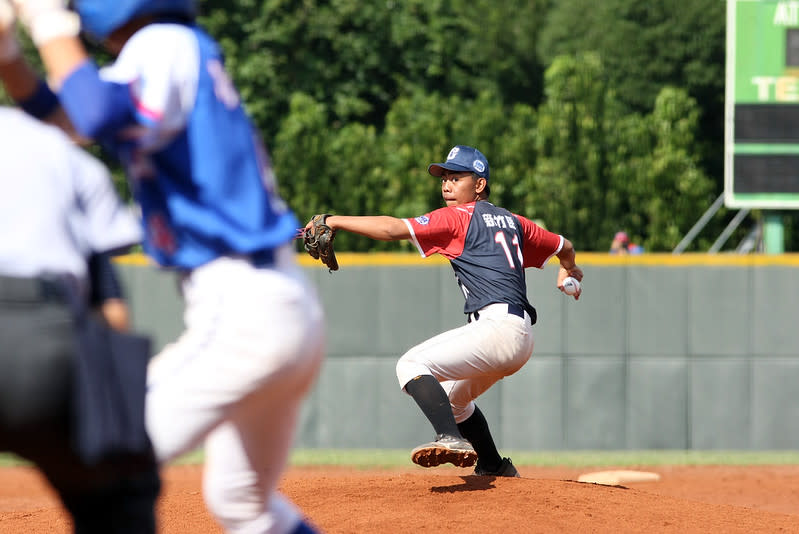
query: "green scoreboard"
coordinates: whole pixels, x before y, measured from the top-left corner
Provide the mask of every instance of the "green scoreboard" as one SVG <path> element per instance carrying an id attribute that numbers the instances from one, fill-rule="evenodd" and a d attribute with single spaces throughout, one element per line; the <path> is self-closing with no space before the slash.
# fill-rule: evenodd
<path id="1" fill-rule="evenodd" d="M 732 208 L 779 209 L 799 209 L 799 0 L 727 0 L 727 47 L 725 117 L 725 205 Z"/>

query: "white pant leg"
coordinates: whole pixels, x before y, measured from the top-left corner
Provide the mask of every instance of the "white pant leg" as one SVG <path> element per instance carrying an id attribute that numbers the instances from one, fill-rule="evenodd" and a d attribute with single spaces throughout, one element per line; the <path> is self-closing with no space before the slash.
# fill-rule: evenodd
<path id="1" fill-rule="evenodd" d="M 439 381 L 448 393 L 456 421 L 461 423 L 474 412 L 473 400 L 502 378 L 518 371 L 531 357 L 534 345 L 532 329 L 528 319 L 509 314 L 505 311 L 482 314 L 479 320 L 440 334 L 412 348 L 401 357 L 396 366 L 398 380 L 401 388 L 418 375 L 431 374 Z"/>
<path id="2" fill-rule="evenodd" d="M 266 388 L 306 392 L 318 371 L 324 351 L 324 327 L 321 307 L 312 289 L 306 283 L 299 268 L 292 264 L 280 269 L 255 269 L 242 260 L 222 258 L 196 270 L 184 287 L 186 303 L 186 330 L 180 338 L 154 358 L 148 370 L 148 387 L 146 413 L 147 427 L 159 461 L 167 461 L 198 446 L 209 432 L 229 416 L 233 407 L 245 397 Z"/>
<path id="3" fill-rule="evenodd" d="M 297 398 L 293 407 L 280 398 L 275 399 L 267 395 L 253 403 L 242 413 L 237 413 L 232 422 L 227 422 L 216 428 L 206 440 L 205 449 L 204 497 L 210 511 L 227 532 L 241 534 L 258 534 L 267 533 L 282 534 L 292 532 L 301 519 L 301 514 L 294 506 L 275 491 L 287 461 L 301 399 Z M 282 409 L 272 409 L 278 405 Z"/>
<path id="4" fill-rule="evenodd" d="M 298 514 L 273 494 L 291 444 L 298 408 L 318 373 L 324 352 L 324 325 L 321 307 L 316 296 L 293 261 L 273 269 L 256 269 L 240 259 L 222 258 L 194 271 L 183 289 L 186 302 L 186 330 L 179 340 L 155 357 L 149 368 L 146 413 L 147 427 L 159 461 L 165 462 L 201 444 L 208 434 L 206 465 L 210 478 L 204 485 L 213 511 L 222 511 L 224 521 L 240 532 L 280 532 L 296 524 Z"/>

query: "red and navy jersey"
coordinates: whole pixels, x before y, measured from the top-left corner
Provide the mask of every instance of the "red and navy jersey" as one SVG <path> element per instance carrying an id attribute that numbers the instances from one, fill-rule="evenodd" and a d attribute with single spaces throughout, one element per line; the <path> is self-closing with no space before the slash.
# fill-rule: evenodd
<path id="1" fill-rule="evenodd" d="M 422 216 L 404 220 L 411 232 L 411 239 L 424 257 L 437 253 L 449 259 L 465 297 L 464 314 L 472 313 L 492 303 L 506 303 L 522 306 L 535 318 L 535 311 L 527 299 L 525 268 L 530 267 L 543 268 L 549 259 L 560 251 L 564 242 L 562 236 L 547 231 L 528 219 L 485 201 L 478 201 L 467 204 L 441 208 Z"/>

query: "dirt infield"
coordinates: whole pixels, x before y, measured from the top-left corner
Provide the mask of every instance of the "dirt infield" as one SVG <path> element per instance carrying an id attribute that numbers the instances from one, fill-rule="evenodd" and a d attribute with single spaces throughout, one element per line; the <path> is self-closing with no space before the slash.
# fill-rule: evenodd
<path id="1" fill-rule="evenodd" d="M 659 532 L 706 533 L 799 532 L 799 466 L 749 467 L 658 467 L 641 468 L 660 474 L 661 480 L 613 487 L 575 482 L 579 475 L 590 469 L 540 468 L 520 466 L 521 479 L 496 479 L 468 476 L 469 470 L 446 467 L 428 470 L 417 468 L 366 471 L 341 468 L 290 468 L 280 489 L 304 510 L 311 520 L 325 533 L 387 534 L 446 531 L 461 534 L 496 532 L 599 532 L 630 533 Z M 70 532 L 70 522 L 36 472 L 27 467 L 0 468 L 0 533 L 57 534 Z M 206 512 L 200 495 L 200 466 L 172 466 L 164 472 L 164 490 L 159 505 L 159 522 L 163 534 L 205 534 L 222 532 Z"/>

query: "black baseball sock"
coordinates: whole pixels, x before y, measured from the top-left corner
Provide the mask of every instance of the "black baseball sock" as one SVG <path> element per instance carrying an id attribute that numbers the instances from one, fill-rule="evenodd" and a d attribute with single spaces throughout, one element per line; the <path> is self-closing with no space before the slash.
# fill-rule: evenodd
<path id="1" fill-rule="evenodd" d="M 475 411 L 469 418 L 457 425 L 463 437 L 470 442 L 477 453 L 479 466 L 486 471 L 495 471 L 500 468 L 502 461 L 491 434 L 486 420 L 479 408 L 475 405 Z"/>
<path id="2" fill-rule="evenodd" d="M 412 397 L 434 428 L 436 434 L 444 434 L 461 438 L 451 407 L 448 397 L 440 383 L 431 375 L 421 375 L 408 382 L 405 387 L 406 392 Z"/>

